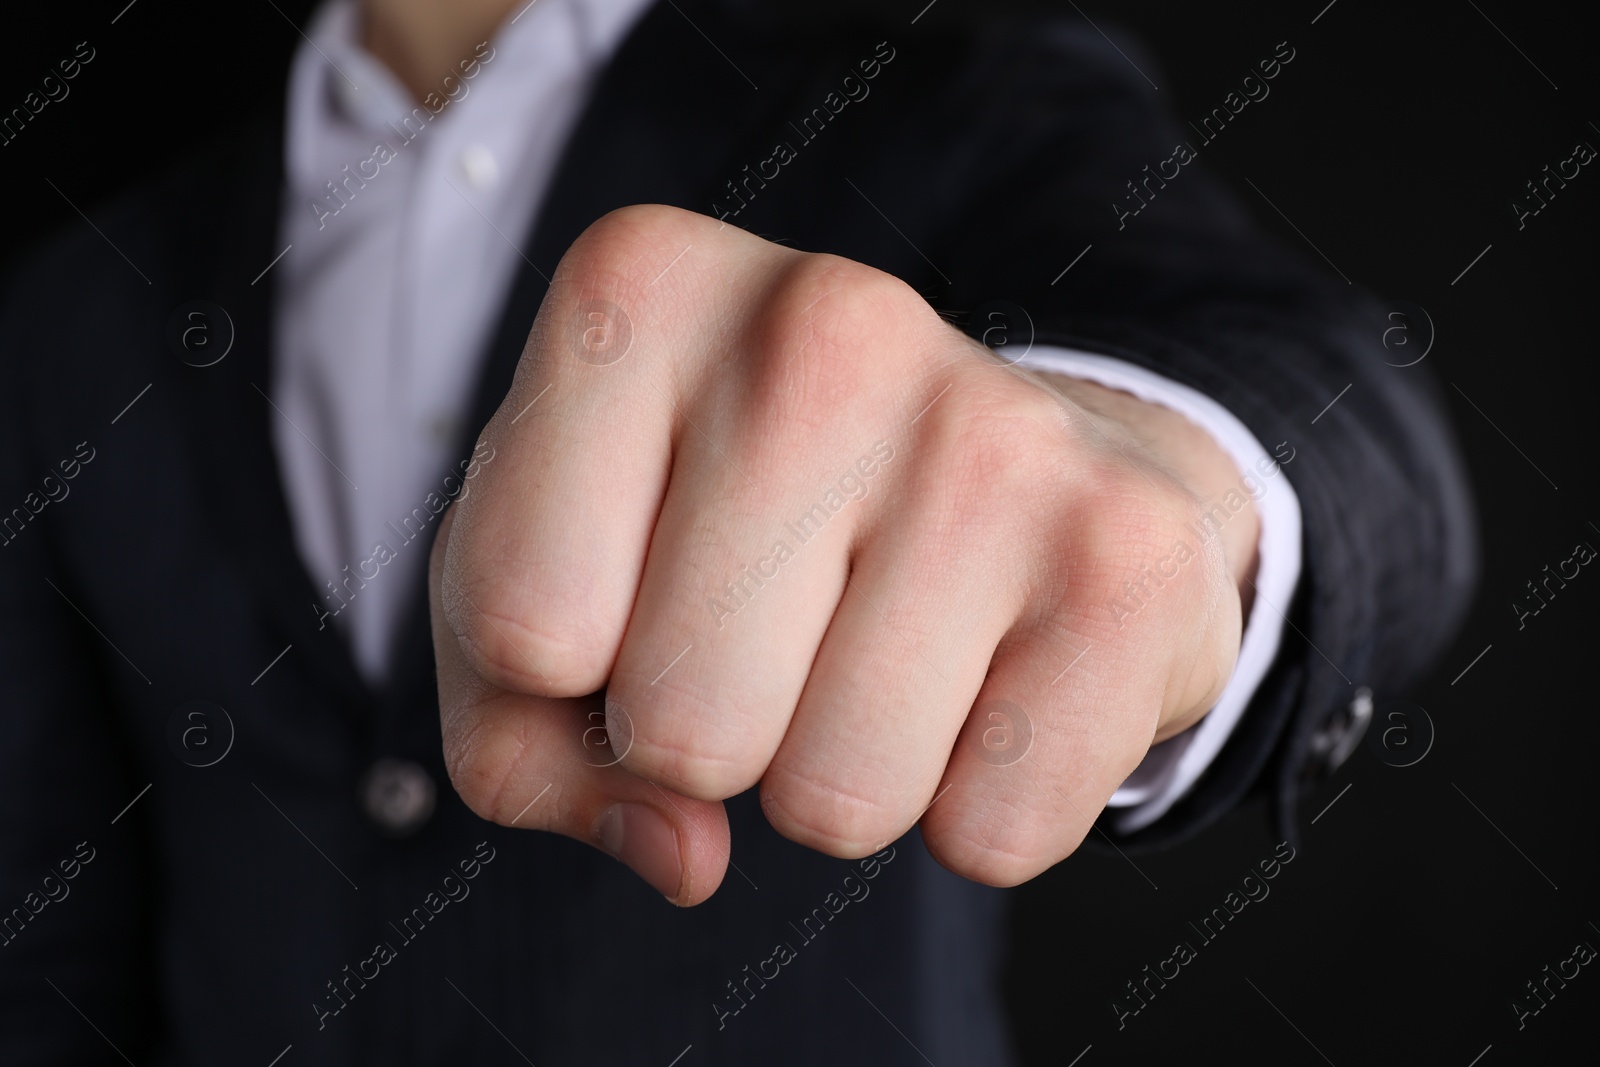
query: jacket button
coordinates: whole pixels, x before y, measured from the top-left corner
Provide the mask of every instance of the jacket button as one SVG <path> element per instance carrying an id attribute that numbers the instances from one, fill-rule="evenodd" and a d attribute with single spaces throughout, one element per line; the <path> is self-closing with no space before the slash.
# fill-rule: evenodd
<path id="1" fill-rule="evenodd" d="M 1373 703 L 1371 690 L 1364 686 L 1358 688 L 1348 707 L 1332 714 L 1311 737 L 1306 777 L 1322 777 L 1330 775 L 1348 758 L 1366 734 L 1373 715 Z"/>
<path id="2" fill-rule="evenodd" d="M 363 776 L 360 788 L 364 810 L 373 823 L 387 834 L 400 837 L 414 833 L 426 823 L 433 812 L 435 800 L 435 785 L 430 775 L 416 762 L 393 758 L 381 758 Z"/>

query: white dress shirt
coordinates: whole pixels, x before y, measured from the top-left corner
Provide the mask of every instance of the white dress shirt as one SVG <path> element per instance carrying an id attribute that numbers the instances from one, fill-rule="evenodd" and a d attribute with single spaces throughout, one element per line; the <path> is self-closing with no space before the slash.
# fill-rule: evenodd
<path id="1" fill-rule="evenodd" d="M 271 423 L 298 548 L 325 598 L 324 609 L 350 640 L 359 669 L 373 683 L 386 678 L 399 622 L 424 568 L 418 560 L 370 570 L 379 541 L 401 554 L 426 552 L 433 535 L 404 539 L 403 519 L 450 493 L 433 479 L 470 457 L 449 455 L 468 412 L 483 353 L 523 254 L 520 248 L 595 79 L 649 0 L 536 0 L 520 11 L 419 106 L 384 65 L 360 47 L 356 0 L 328 0 L 318 10 L 294 59 L 288 86 L 282 231 L 289 249 L 278 264 L 272 399 L 284 416 Z M 1194 728 L 1157 746 L 1110 800 L 1125 830 L 1157 819 L 1192 786 L 1230 734 L 1277 651 L 1284 621 L 1270 605 L 1286 606 L 1299 576 L 1300 512 L 1281 472 L 1256 504 L 1262 519 L 1257 605 L 1247 624 L 1238 665 L 1220 703 Z M 1120 361 L 1056 348 L 1035 348 L 1022 364 L 1100 382 L 1172 408 L 1207 429 L 1246 472 L 1267 453 L 1236 417 L 1202 394 Z"/>

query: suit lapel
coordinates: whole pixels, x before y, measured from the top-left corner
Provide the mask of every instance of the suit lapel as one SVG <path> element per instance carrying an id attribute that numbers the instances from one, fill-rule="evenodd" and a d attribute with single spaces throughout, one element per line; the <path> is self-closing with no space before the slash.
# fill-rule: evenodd
<path id="1" fill-rule="evenodd" d="M 371 700 L 341 633 L 330 622 L 320 626 L 315 607 L 323 601 L 298 553 L 284 487 L 273 444 L 271 420 L 279 417 L 268 401 L 272 378 L 274 271 L 264 269 L 284 250 L 278 236 L 278 208 L 282 185 L 283 116 L 280 107 L 214 155 L 215 181 L 202 184 L 207 201 L 182 222 L 194 230 L 175 244 L 191 253 L 174 266 L 179 296 L 214 299 L 231 317 L 235 342 L 225 358 L 211 367 L 185 368 L 182 376 L 195 437 L 192 447 L 213 541 L 239 556 L 260 597 L 269 639 L 292 643 L 296 659 L 309 659 L 343 706 L 362 710 Z"/>

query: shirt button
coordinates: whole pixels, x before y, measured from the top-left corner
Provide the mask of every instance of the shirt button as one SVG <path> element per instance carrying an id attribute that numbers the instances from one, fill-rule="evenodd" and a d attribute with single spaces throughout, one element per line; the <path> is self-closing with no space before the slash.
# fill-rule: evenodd
<path id="1" fill-rule="evenodd" d="M 493 153 L 485 146 L 479 143 L 473 143 L 464 150 L 460 159 L 461 168 L 469 182 L 478 189 L 488 189 L 496 184 L 499 175 L 498 166 Z"/>
<path id="2" fill-rule="evenodd" d="M 426 428 L 426 434 L 433 443 L 439 446 L 448 446 L 454 443 L 458 433 L 458 420 L 446 415 L 440 415 L 428 421 Z"/>
<path id="3" fill-rule="evenodd" d="M 432 815 L 435 799 L 435 785 L 427 772 L 413 761 L 391 758 L 377 760 L 364 777 L 361 784 L 361 795 L 365 812 L 375 825 L 391 836 L 406 836 L 420 829 Z"/>
<path id="4" fill-rule="evenodd" d="M 338 99 L 338 103 L 347 117 L 354 119 L 363 115 L 365 110 L 365 97 L 359 88 L 353 83 L 341 76 L 329 78 L 329 82 Z"/>

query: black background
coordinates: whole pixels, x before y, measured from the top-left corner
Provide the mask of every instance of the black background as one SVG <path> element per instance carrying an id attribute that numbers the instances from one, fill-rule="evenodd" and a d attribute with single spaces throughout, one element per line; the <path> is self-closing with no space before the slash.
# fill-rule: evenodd
<path id="1" fill-rule="evenodd" d="M 1529 581 L 1568 557 L 1579 540 L 1600 546 L 1600 510 L 1593 503 L 1592 317 L 1600 178 L 1588 166 L 1520 231 L 1510 201 L 1581 140 L 1600 147 L 1593 50 L 1576 6 L 1485 1 L 1412 5 L 1357 0 L 1085 3 L 1032 4 L 1091 19 L 1131 56 L 1180 118 L 1199 120 L 1284 40 L 1298 53 L 1271 88 L 1201 154 L 1273 233 L 1383 298 L 1423 307 L 1436 335 L 1425 362 L 1393 373 L 1434 373 L 1443 383 L 1471 468 L 1483 527 L 1484 571 L 1478 605 L 1433 678 L 1410 694 L 1377 693 L 1377 732 L 1403 696 L 1425 708 L 1437 735 L 1420 763 L 1389 767 L 1365 744 L 1306 802 L 1301 852 L 1214 943 L 1202 946 L 1190 929 L 1275 847 L 1262 807 L 1248 807 L 1190 844 L 1134 857 L 1086 850 L 1019 890 L 1007 993 L 1027 1063 L 1094 1065 L 1194 1058 L 1279 1064 L 1592 1062 L 1600 973 L 1588 967 L 1520 1030 L 1510 1001 L 1582 939 L 1600 947 L 1591 770 L 1600 746 L 1588 669 L 1600 581 L 1586 569 L 1521 630 L 1511 604 Z M 275 93 L 311 4 L 300 0 L 183 7 L 158 0 L 116 1 L 8 12 L 0 62 L 0 106 L 9 111 L 85 39 L 97 57 L 0 155 L 7 261 L 50 230 L 89 218 L 107 197 Z M 1184 940 L 1199 956 L 1119 1031 L 1110 1000 Z M 1020 5 L 939 0 L 921 19 L 928 26 Z M 1416 357 L 1428 328 L 1412 322 L 1413 347 L 1392 349 L 1397 364 Z M 925 0 L 879 5 L 908 19 Z"/>

